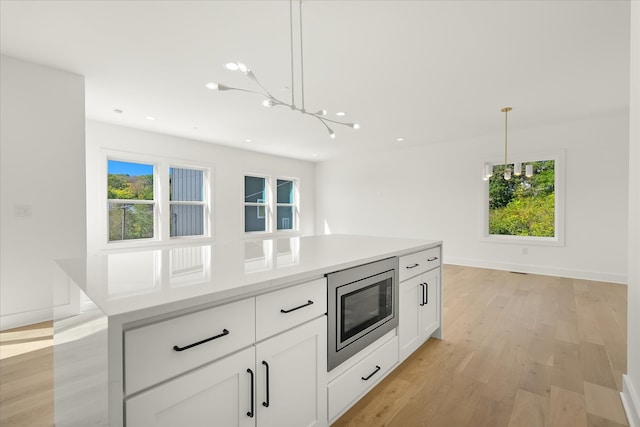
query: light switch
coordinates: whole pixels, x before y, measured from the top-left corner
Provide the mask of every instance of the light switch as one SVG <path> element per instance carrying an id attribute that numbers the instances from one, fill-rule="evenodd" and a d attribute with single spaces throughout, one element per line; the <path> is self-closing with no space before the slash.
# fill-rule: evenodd
<path id="1" fill-rule="evenodd" d="M 26 218 L 30 218 L 32 215 L 32 206 L 30 205 L 14 205 L 14 216 L 17 217 Z"/>

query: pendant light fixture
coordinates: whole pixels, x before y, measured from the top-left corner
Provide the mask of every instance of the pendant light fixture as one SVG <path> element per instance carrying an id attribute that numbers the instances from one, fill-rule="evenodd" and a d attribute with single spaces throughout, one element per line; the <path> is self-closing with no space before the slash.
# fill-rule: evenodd
<path id="1" fill-rule="evenodd" d="M 302 0 L 299 0 L 299 40 L 300 50 L 299 54 L 300 60 L 300 104 L 296 105 L 295 99 L 294 72 L 294 62 L 293 5 L 293 0 L 289 0 L 290 24 L 291 64 L 291 102 L 289 103 L 275 97 L 261 84 L 251 69 L 245 64 L 238 62 L 226 63 L 226 68 L 232 71 L 239 71 L 255 83 L 260 88 L 257 90 L 253 90 L 233 87 L 218 83 L 208 83 L 204 86 L 211 90 L 224 91 L 233 90 L 257 94 L 266 98 L 261 104 L 266 107 L 283 106 L 299 112 L 305 115 L 315 118 L 323 124 L 327 130 L 331 138 L 335 138 L 335 133 L 328 123 L 347 126 L 357 130 L 361 127 L 356 123 L 352 123 L 331 119 L 327 117 L 327 112 L 324 108 L 314 112 L 307 111 L 305 107 L 304 70 L 302 35 Z"/>
<path id="2" fill-rule="evenodd" d="M 500 112 L 505 113 L 505 129 L 504 133 L 505 137 L 504 148 L 504 172 L 503 176 L 505 180 L 511 180 L 512 174 L 519 177 L 522 173 L 522 162 L 514 162 L 514 166 L 513 170 L 509 167 L 508 158 L 508 112 L 512 111 L 512 107 L 503 107 Z M 493 165 L 488 163 L 485 166 L 483 173 L 483 179 L 488 180 L 493 174 Z M 525 176 L 529 177 L 533 176 L 533 165 L 527 164 L 525 167 Z"/>

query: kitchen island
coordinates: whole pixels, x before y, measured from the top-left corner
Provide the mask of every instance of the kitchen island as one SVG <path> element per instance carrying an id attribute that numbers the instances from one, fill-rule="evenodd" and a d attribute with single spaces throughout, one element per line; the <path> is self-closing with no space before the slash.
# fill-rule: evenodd
<path id="1" fill-rule="evenodd" d="M 102 255 L 78 259 L 59 260 L 58 264 L 69 282 L 69 299 L 77 303 L 77 314 L 55 320 L 54 328 L 55 425 L 161 425 L 161 418 L 169 426 L 187 411 L 195 418 L 213 416 L 223 425 L 279 425 L 283 417 L 307 420 L 308 414 L 315 414 L 316 420 L 307 425 L 326 425 L 331 416 L 327 415 L 326 330 L 326 274 L 391 257 L 410 257 L 417 253 L 436 249 L 440 255 L 441 241 L 338 235 L 329 235 L 186 245 L 111 252 Z M 269 392 L 299 392 L 296 411 L 271 402 Z M 281 313 L 293 313 L 285 320 L 271 318 L 268 309 L 277 305 Z M 281 366 L 297 366 L 284 381 L 276 376 Z M 211 413 L 212 405 L 232 410 L 228 414 Z M 207 397 L 224 401 L 204 404 L 197 399 Z M 189 387 L 202 391 L 180 396 Z M 258 362 L 270 356 L 274 366 Z M 300 310 L 299 299 L 309 306 Z M 266 384 L 254 378 L 264 377 L 266 372 Z M 210 384 L 225 385 L 214 390 Z M 204 406 L 202 416 L 195 413 Z"/>

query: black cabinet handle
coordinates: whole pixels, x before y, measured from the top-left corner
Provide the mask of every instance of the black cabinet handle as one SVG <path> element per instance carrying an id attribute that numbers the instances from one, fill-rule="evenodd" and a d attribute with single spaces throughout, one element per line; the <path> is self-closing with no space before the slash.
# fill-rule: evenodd
<path id="1" fill-rule="evenodd" d="M 250 403 L 251 401 L 250 411 L 247 412 L 247 416 L 253 418 L 254 414 L 254 374 L 252 370 L 251 369 L 247 369 L 247 371 L 250 375 L 251 386 L 250 391 Z"/>
<path id="2" fill-rule="evenodd" d="M 434 261 L 438 259 L 438 257 L 435 257 L 427 259 L 428 262 Z"/>
<path id="3" fill-rule="evenodd" d="M 305 307 L 309 306 L 313 304 L 313 301 L 309 300 L 308 301 L 308 302 L 304 304 L 294 308 L 287 310 L 281 309 L 280 312 L 283 313 L 289 313 Z"/>
<path id="4" fill-rule="evenodd" d="M 203 340 L 186 346 L 184 347 L 180 347 L 176 345 L 173 346 L 173 350 L 178 351 L 183 351 L 191 348 L 205 343 L 222 337 L 227 335 L 230 333 L 227 329 L 223 329 L 223 332 L 220 334 Z"/>
<path id="5" fill-rule="evenodd" d="M 262 363 L 265 367 L 266 371 L 266 401 L 263 401 L 262 404 L 265 407 L 269 407 L 270 403 L 269 390 L 269 366 L 267 362 L 266 361 L 262 361 Z"/>
<path id="6" fill-rule="evenodd" d="M 425 283 L 425 304 L 426 306 L 429 302 L 428 287 L 428 283 Z"/>
<path id="7" fill-rule="evenodd" d="M 382 368 L 376 364 L 376 368 L 371 374 L 366 377 L 361 377 L 361 379 L 366 381 L 368 380 Z"/>
<path id="8" fill-rule="evenodd" d="M 420 265 L 419 263 L 415 263 L 415 264 L 408 266 L 406 266 L 406 269 L 412 269 L 419 266 Z"/>
<path id="9" fill-rule="evenodd" d="M 422 287 L 421 298 L 422 296 L 421 303 L 418 305 L 423 306 L 425 305 L 425 297 L 424 299 L 425 293 L 425 285 L 424 283 L 420 283 L 421 289 Z"/>

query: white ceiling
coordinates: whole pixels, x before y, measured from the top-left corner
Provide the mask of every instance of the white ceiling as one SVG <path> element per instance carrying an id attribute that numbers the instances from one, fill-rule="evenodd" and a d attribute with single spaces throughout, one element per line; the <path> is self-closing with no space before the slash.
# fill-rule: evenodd
<path id="1" fill-rule="evenodd" d="M 509 127 L 514 130 L 624 111 L 629 105 L 629 1 L 334 1 L 306 0 L 303 4 L 305 102 L 307 110 L 347 111 L 346 119 L 360 123 L 360 131 L 334 125 L 337 138 L 332 140 L 318 121 L 281 107 L 268 109 L 261 106 L 262 98 L 249 93 L 208 91 L 204 85 L 211 80 L 253 90 L 257 87 L 240 73 L 226 70 L 224 64 L 231 61 L 245 62 L 276 97 L 289 98 L 290 74 L 289 1 L 0 1 L 1 53 L 85 75 L 87 118 L 194 139 L 313 161 L 326 159 L 350 151 L 394 146 L 402 136 L 407 144 L 426 144 L 481 135 L 501 134 L 505 122 L 501 108 L 510 104 Z"/>

